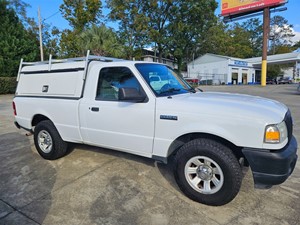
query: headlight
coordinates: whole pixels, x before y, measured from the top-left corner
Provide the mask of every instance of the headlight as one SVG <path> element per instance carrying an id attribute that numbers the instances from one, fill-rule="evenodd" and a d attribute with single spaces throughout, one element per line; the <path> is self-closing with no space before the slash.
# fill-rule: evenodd
<path id="1" fill-rule="evenodd" d="M 286 125 L 284 121 L 281 122 L 281 123 L 274 125 L 268 125 L 265 130 L 265 137 L 264 142 L 267 143 L 282 143 L 287 137 L 287 129 Z"/>

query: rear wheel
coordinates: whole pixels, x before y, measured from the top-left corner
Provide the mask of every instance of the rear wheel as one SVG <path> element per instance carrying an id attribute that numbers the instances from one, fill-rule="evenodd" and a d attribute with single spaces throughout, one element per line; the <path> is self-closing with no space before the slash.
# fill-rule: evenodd
<path id="1" fill-rule="evenodd" d="M 44 158 L 50 160 L 54 160 L 59 158 L 65 155 L 67 151 L 67 143 L 63 141 L 54 125 L 51 121 L 47 120 L 45 120 L 37 124 L 34 130 L 34 138 L 35 146 L 39 154 Z"/>
<path id="2" fill-rule="evenodd" d="M 237 159 L 229 148 L 213 140 L 207 139 L 196 139 L 184 144 L 177 153 L 175 157 L 174 175 L 177 183 L 180 188 L 187 196 L 193 200 L 204 204 L 217 206 L 219 205 L 223 205 L 231 201 L 238 193 L 241 185 L 242 177 L 242 171 Z"/>

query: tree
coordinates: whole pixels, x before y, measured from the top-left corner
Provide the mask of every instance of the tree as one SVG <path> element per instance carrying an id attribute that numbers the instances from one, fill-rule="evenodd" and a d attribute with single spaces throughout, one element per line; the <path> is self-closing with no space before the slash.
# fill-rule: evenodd
<path id="1" fill-rule="evenodd" d="M 148 21 L 146 16 L 144 15 L 143 10 L 144 5 L 142 0 L 111 0 L 107 2 L 108 6 L 111 10 L 108 16 L 113 21 L 119 21 L 119 29 L 118 34 L 124 46 L 126 54 L 126 59 L 133 59 L 136 53 L 136 49 L 142 49 L 145 45 L 149 44 Z"/>
<path id="2" fill-rule="evenodd" d="M 155 48 L 155 52 L 157 52 L 159 56 L 159 62 L 162 62 L 162 56 L 166 47 L 167 40 L 167 26 L 169 22 L 171 14 L 171 7 L 176 5 L 176 1 L 166 0 L 151 0 L 147 1 L 139 0 L 107 0 L 108 7 L 112 10 L 108 17 L 114 21 L 119 21 L 120 23 L 119 30 L 121 31 L 119 33 L 130 52 L 130 59 L 137 48 L 142 48 L 146 44 L 154 44 Z"/>
<path id="3" fill-rule="evenodd" d="M 234 57 L 243 58 L 247 58 L 251 57 L 255 54 L 253 49 L 251 46 L 251 33 L 245 29 L 242 25 L 236 23 L 231 26 L 225 24 L 221 21 L 218 21 L 216 25 L 211 27 L 207 32 L 205 38 L 202 43 L 201 54 L 210 53 Z"/>
<path id="4" fill-rule="evenodd" d="M 242 23 L 241 27 L 246 30 L 249 34 L 251 48 L 253 51 L 252 57 L 258 57 L 262 55 L 263 34 L 263 25 L 261 21 L 257 18 L 252 18 Z"/>
<path id="5" fill-rule="evenodd" d="M 123 47 L 120 43 L 116 34 L 117 33 L 114 33 L 112 29 L 108 28 L 104 25 L 99 26 L 99 27 L 95 25 L 92 25 L 92 27 L 87 29 L 83 32 L 81 33 L 80 38 L 80 48 L 83 50 L 91 50 L 92 53 L 96 55 L 103 56 L 107 56 L 120 58 L 124 55 L 123 48 Z"/>
<path id="6" fill-rule="evenodd" d="M 192 56 L 198 49 L 201 45 L 206 33 L 209 29 L 216 21 L 216 17 L 214 14 L 214 12 L 217 7 L 217 3 L 213 0 L 187 0 L 185 1 L 175 1 L 175 4 L 170 8 L 171 13 L 170 18 L 168 22 L 167 29 L 167 37 L 165 46 L 177 60 L 178 66 L 178 70 L 181 71 L 183 61 L 187 62 L 191 60 Z"/>
<path id="7" fill-rule="evenodd" d="M 102 12 L 101 7 L 102 9 L 102 4 L 101 0 L 64 0 L 62 5 L 60 6 L 60 10 L 63 16 L 69 23 L 73 30 L 66 29 L 62 31 L 60 43 L 61 52 L 63 56 L 70 57 L 74 57 L 82 55 L 82 49 L 79 48 L 80 42 L 79 37 L 81 32 L 85 29 L 91 26 L 91 24 L 95 24 L 99 23 Z"/>
<path id="8" fill-rule="evenodd" d="M 74 30 L 81 32 L 84 28 L 92 24 L 98 23 L 102 13 L 101 6 L 102 8 L 102 4 L 101 0 L 75 0 L 77 1 L 71 0 L 63 0 L 63 4 L 60 6 L 60 10 L 64 18 L 68 21 L 69 21 L 69 25 L 74 28 Z"/>
<path id="9" fill-rule="evenodd" d="M 42 33 L 43 38 L 44 52 L 45 58 L 49 57 L 50 54 L 55 57 L 60 55 L 60 51 L 59 44 L 61 36 L 61 34 L 60 30 L 56 27 L 51 27 L 47 24 L 44 23 L 42 29 L 43 32 Z"/>
<path id="10" fill-rule="evenodd" d="M 254 55 L 254 51 L 251 45 L 251 33 L 246 30 L 240 25 L 237 23 L 235 24 L 234 24 L 232 28 L 229 32 L 231 38 L 231 42 L 230 46 L 232 47 L 233 51 L 228 52 L 228 56 L 236 57 L 241 58 L 249 58 L 253 56 Z"/>
<path id="11" fill-rule="evenodd" d="M 84 54 L 81 48 L 80 47 L 80 40 L 79 38 L 80 32 L 75 31 L 68 29 L 63 29 L 65 30 L 61 31 L 61 36 L 59 45 L 60 47 L 60 55 L 63 57 L 73 57 L 84 56 Z"/>
<path id="12" fill-rule="evenodd" d="M 225 24 L 220 20 L 218 20 L 216 24 L 210 27 L 206 33 L 206 35 L 203 39 L 199 48 L 198 54 L 203 55 L 201 54 L 209 53 L 223 55 L 227 55 L 228 48 L 230 48 L 231 41 L 231 37 L 228 31 L 229 29 L 229 25 Z"/>
<path id="13" fill-rule="evenodd" d="M 0 70 L 1 76 L 16 76 L 20 60 L 22 58 L 27 61 L 32 61 L 37 60 L 39 55 L 38 40 L 32 37 L 30 33 L 28 32 L 20 21 L 14 10 L 7 1 L 1 0 L 0 3 L 0 24 L 1 22 L 0 31 L 1 40 L 0 45 Z"/>
<path id="14" fill-rule="evenodd" d="M 39 39 L 39 30 L 38 23 L 32 18 L 27 16 L 27 8 L 32 6 L 20 0 L 10 0 L 8 3 L 9 7 L 13 9 L 27 31 L 32 38 L 33 39 Z M 42 21 L 42 34 L 43 46 L 45 58 L 46 58 L 51 54 L 55 56 L 59 55 L 59 47 L 60 31 L 55 27 L 53 27 L 48 24 L 43 20 Z"/>
<path id="15" fill-rule="evenodd" d="M 293 46 L 293 49 L 296 50 L 300 48 L 300 41 L 296 42 Z"/>
<path id="16" fill-rule="evenodd" d="M 172 54 L 177 58 L 179 65 L 188 56 L 187 52 L 191 52 L 195 47 L 195 45 L 215 19 L 214 12 L 218 4 L 213 0 L 197 0 L 185 0 L 151 0 L 147 1 L 137 0 L 132 1 L 128 0 L 123 1 L 119 0 L 111 0 L 107 2 L 110 9 L 111 9 L 110 18 L 115 21 L 120 21 L 120 36 L 125 37 L 127 46 L 130 46 L 131 54 L 138 45 L 142 46 L 148 43 L 154 45 L 155 52 L 158 54 L 159 62 L 162 62 L 163 55 Z"/>
<path id="17" fill-rule="evenodd" d="M 162 63 L 162 57 L 168 41 L 167 32 L 168 34 L 167 27 L 169 22 L 172 15 L 172 7 L 176 7 L 177 1 L 165 0 L 150 0 L 148 1 L 144 1 L 143 13 L 147 16 L 149 35 L 151 42 L 155 44 L 155 52 L 157 48 L 158 54 L 158 61 Z"/>
<path id="18" fill-rule="evenodd" d="M 16 14 L 21 19 L 27 20 L 26 19 L 27 17 L 26 8 L 30 6 L 29 4 L 24 2 L 21 0 L 10 0 L 8 3 L 10 8 L 12 8 Z"/>
<path id="19" fill-rule="evenodd" d="M 281 75 L 282 75 L 281 66 L 279 65 L 268 65 L 267 70 L 267 74 L 269 78 L 276 78 Z"/>
<path id="20" fill-rule="evenodd" d="M 271 18 L 270 25 L 271 30 L 270 31 L 270 35 L 269 37 L 271 41 L 271 45 L 272 53 L 275 54 L 276 52 L 276 48 L 279 46 L 286 45 L 290 46 L 292 43 L 291 38 L 295 35 L 292 28 L 294 27 L 288 23 L 288 20 L 281 16 L 275 16 Z"/>

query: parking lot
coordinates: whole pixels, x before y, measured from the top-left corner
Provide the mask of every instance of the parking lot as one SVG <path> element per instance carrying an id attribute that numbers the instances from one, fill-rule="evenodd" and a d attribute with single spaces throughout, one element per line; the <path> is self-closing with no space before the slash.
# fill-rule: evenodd
<path id="1" fill-rule="evenodd" d="M 299 161 L 292 176 L 284 183 L 267 190 L 254 189 L 250 171 L 245 175 L 240 192 L 234 200 L 225 206 L 213 207 L 200 204 L 192 201 L 183 195 L 175 183 L 170 166 L 157 163 L 153 160 L 115 151 L 82 145 L 74 145 L 74 150 L 63 158 L 53 161 L 46 161 L 39 156 L 35 149 L 32 136 L 27 137 L 25 130 L 18 130 L 13 124 L 13 114 L 11 104 L 14 95 L 0 96 L 0 224 L 73 224 L 113 224 L 180 225 L 195 225 L 210 224 L 214 225 L 249 224 L 262 224 L 266 225 L 283 224 L 300 224 L 300 166 Z M 296 85 L 270 85 L 264 88 L 257 86 L 205 86 L 201 87 L 204 91 L 235 92 L 266 97 L 280 101 L 286 104 L 292 112 L 294 123 L 294 134 L 299 143 L 300 139 L 300 93 L 296 93 Z"/>

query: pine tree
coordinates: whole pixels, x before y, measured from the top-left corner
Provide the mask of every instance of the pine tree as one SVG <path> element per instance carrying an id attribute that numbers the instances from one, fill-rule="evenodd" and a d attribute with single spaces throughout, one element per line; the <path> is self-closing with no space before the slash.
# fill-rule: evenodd
<path id="1" fill-rule="evenodd" d="M 32 61 L 38 59 L 39 53 L 38 40 L 27 32 L 23 25 L 16 14 L 13 8 L 9 7 L 8 2 L 4 0 L 0 0 L 0 25 L 0 39 L 1 37 L 0 46 L 0 76 L 4 77 L 5 76 L 9 77 L 16 76 L 20 60 L 22 58 L 27 61 Z"/>

